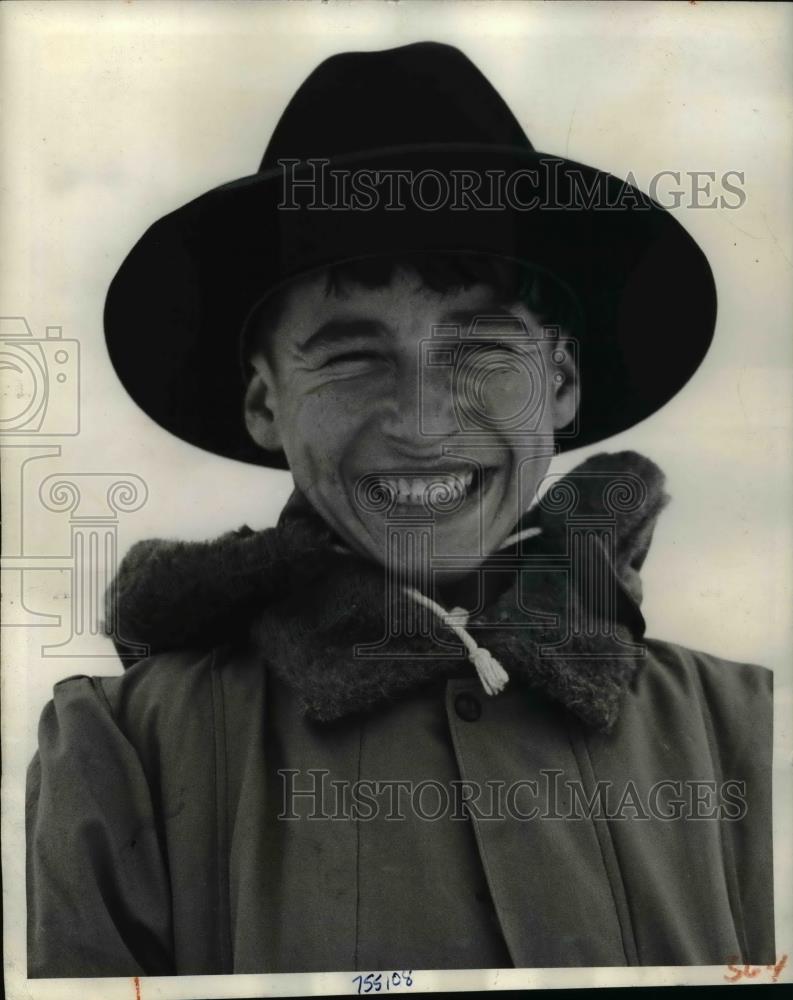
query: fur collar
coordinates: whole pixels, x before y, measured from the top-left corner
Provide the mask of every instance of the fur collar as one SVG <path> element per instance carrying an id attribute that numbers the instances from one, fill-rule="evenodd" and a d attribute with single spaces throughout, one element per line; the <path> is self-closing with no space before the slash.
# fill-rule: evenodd
<path id="1" fill-rule="evenodd" d="M 404 594 L 387 590 L 383 569 L 334 547 L 335 538 L 299 494 L 293 496 L 275 528 L 254 532 L 246 527 L 203 544 L 149 539 L 134 546 L 123 561 L 110 593 L 123 663 L 135 662 L 126 643 L 146 644 L 152 653 L 181 648 L 220 645 L 252 636 L 272 670 L 297 690 L 307 716 L 326 723 L 357 712 L 367 712 L 445 677 L 473 671 L 453 635 L 430 614 L 418 636 L 395 635 L 372 656 L 362 656 L 362 646 L 373 646 L 384 638 L 387 605 L 393 615 L 404 614 Z M 608 731 L 616 721 L 622 697 L 641 662 L 644 626 L 639 575 L 658 515 L 667 501 L 663 474 L 651 461 L 633 452 L 596 455 L 559 480 L 521 521 L 520 528 L 537 527 L 541 533 L 499 554 L 512 562 L 499 570 L 500 556 L 491 557 L 471 581 L 466 606 L 473 609 L 468 631 L 502 663 L 514 681 L 540 691 L 598 730 Z"/>

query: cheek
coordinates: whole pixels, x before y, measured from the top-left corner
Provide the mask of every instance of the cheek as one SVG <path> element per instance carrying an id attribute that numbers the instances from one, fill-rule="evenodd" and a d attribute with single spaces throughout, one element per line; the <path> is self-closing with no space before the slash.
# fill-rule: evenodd
<path id="1" fill-rule="evenodd" d="M 285 427 L 284 439 L 288 456 L 297 465 L 308 465 L 312 473 L 335 479 L 340 464 L 348 450 L 354 447 L 359 438 L 365 420 L 367 409 L 365 403 L 348 388 L 325 386 L 293 394 L 289 404 L 283 411 Z"/>
<path id="2" fill-rule="evenodd" d="M 551 460 L 550 454 L 539 457 L 523 452 L 516 455 L 516 470 L 515 481 L 522 510 L 526 509 L 535 501 L 538 489 L 547 475 Z"/>

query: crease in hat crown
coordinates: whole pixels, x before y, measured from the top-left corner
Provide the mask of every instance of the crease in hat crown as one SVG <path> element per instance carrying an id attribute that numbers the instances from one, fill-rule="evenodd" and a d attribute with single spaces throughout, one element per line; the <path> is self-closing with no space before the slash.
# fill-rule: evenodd
<path id="1" fill-rule="evenodd" d="M 281 159 L 333 158 L 362 153 L 362 149 L 389 149 L 402 146 L 437 146 L 445 144 L 493 145 L 533 150 L 532 144 L 500 94 L 467 56 L 454 46 L 433 42 L 421 42 L 384 50 L 340 53 L 324 60 L 304 81 L 286 107 L 273 132 L 258 170 L 262 172 L 276 167 Z"/>

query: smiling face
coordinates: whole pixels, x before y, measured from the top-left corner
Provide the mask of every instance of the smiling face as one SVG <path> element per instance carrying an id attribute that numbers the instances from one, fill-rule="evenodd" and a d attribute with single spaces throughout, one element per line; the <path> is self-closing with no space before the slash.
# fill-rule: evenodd
<path id="1" fill-rule="evenodd" d="M 264 350 L 255 351 L 245 413 L 250 434 L 263 449 L 285 451 L 295 483 L 314 508 L 350 547 L 371 559 L 386 562 L 386 524 L 431 518 L 435 555 L 462 558 L 465 573 L 501 545 L 532 500 L 550 461 L 554 432 L 573 420 L 578 398 L 577 374 L 568 345 L 547 333 L 523 303 L 505 301 L 493 286 L 481 282 L 437 292 L 426 286 L 416 272 L 399 267 L 384 286 L 329 289 L 325 272 L 301 280 L 288 289 Z"/>

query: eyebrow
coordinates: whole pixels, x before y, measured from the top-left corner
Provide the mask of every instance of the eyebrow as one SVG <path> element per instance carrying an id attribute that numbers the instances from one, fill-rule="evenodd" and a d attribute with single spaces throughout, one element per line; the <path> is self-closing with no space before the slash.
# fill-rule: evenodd
<path id="1" fill-rule="evenodd" d="M 356 318 L 339 317 L 325 322 L 299 345 L 299 350 L 305 352 L 336 347 L 346 342 L 383 337 L 388 331 L 388 327 L 380 321 L 366 317 Z M 506 317 L 514 312 L 515 305 L 509 306 L 501 302 L 493 300 L 476 307 L 455 310 L 444 315 L 441 321 L 442 325 L 451 324 L 468 325 L 479 316 L 491 318 Z"/>
<path id="2" fill-rule="evenodd" d="M 344 342 L 381 337 L 385 334 L 386 328 L 381 322 L 366 318 L 336 318 L 324 323 L 304 341 L 299 346 L 300 351 L 309 351 L 337 346 Z"/>

